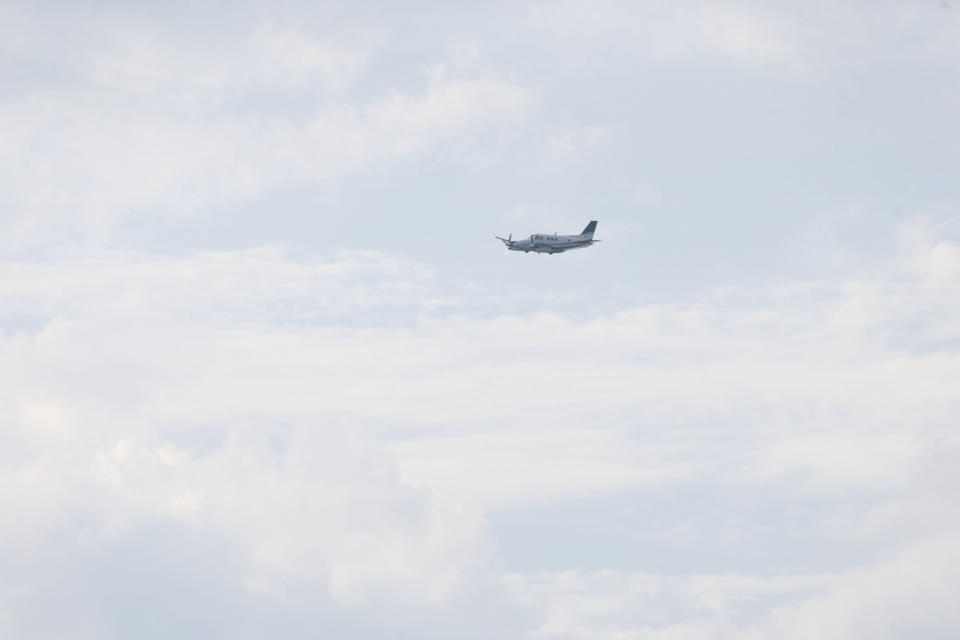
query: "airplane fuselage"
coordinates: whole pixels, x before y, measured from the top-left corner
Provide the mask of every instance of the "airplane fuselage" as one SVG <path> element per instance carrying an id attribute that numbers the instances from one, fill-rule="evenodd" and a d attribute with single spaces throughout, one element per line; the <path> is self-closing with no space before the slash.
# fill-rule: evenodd
<path id="1" fill-rule="evenodd" d="M 579 235 L 572 236 L 554 235 L 535 234 L 526 239 L 512 242 L 508 249 L 515 251 L 533 252 L 550 254 L 563 252 L 567 250 L 589 246 L 594 242 L 592 238 Z"/>
<path id="2" fill-rule="evenodd" d="M 507 249 L 514 251 L 532 252 L 549 254 L 560 253 L 570 250 L 587 247 L 598 241 L 592 238 L 597 225 L 596 221 L 591 221 L 581 234 L 573 235 L 541 234 L 535 234 L 526 239 L 514 241 L 509 238 L 497 238 L 503 241 Z"/>

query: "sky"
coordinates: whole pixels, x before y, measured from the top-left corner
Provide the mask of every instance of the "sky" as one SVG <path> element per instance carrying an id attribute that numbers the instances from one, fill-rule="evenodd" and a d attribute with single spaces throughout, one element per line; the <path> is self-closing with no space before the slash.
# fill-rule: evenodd
<path id="1" fill-rule="evenodd" d="M 0 8 L 0 639 L 253 638 L 648 640 L 953 638 L 960 635 L 960 426 L 960 5 L 950 0 L 903 2 L 365 2 L 12 2 Z M 506 253 L 494 236 L 577 232 L 593 218 L 601 245 L 560 255 Z"/>

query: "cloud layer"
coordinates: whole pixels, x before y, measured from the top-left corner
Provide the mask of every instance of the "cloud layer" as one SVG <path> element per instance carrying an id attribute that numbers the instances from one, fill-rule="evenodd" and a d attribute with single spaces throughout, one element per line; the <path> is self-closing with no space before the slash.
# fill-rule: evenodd
<path id="1" fill-rule="evenodd" d="M 948 3 L 810 4 L 569 2 L 421 8 L 294 2 L 137 6 L 7 3 L 0 11 L 0 267 L 0 638 L 248 637 L 658 639 L 955 637 L 960 626 L 951 596 L 958 591 L 960 354 L 960 200 L 956 191 L 957 21 Z M 603 245 L 559 256 L 503 255 L 493 235 L 576 230 L 598 218 Z"/>
<path id="2" fill-rule="evenodd" d="M 920 278 L 905 267 L 890 279 L 763 291 L 749 307 L 726 307 L 722 299 L 693 306 L 642 306 L 582 322 L 551 313 L 477 320 L 452 315 L 436 301 L 430 270 L 375 254 L 304 263 L 270 250 L 169 257 L 100 254 L 42 265 L 7 264 L 0 279 L 3 307 L 10 310 L 0 347 L 4 390 L 3 534 L 6 623 L 10 637 L 56 633 L 32 613 L 67 580 L 134 581 L 142 589 L 168 589 L 167 561 L 209 595 L 266 607 L 219 629 L 228 634 L 260 625 L 290 606 L 298 616 L 318 598 L 333 611 L 380 610 L 388 625 L 451 603 L 484 583 L 489 603 L 525 610 L 548 637 L 719 637 L 747 632 L 875 636 L 879 606 L 902 634 L 955 624 L 945 601 L 913 606 L 910 593 L 948 593 L 958 580 L 947 558 L 960 519 L 947 486 L 955 486 L 957 377 L 956 328 L 935 319 L 955 316 L 958 281 L 936 269 Z M 554 519 L 576 518 L 571 501 L 616 494 L 634 504 L 700 485 L 732 497 L 763 489 L 777 505 L 769 516 L 709 510 L 638 524 L 657 545 L 656 527 L 720 527 L 719 553 L 747 538 L 783 554 L 780 535 L 842 549 L 859 547 L 854 565 L 776 576 L 625 573 L 615 568 L 591 574 L 590 547 L 575 549 L 564 572 L 525 574 L 495 569 L 501 529 L 487 524 L 496 514 L 554 504 Z M 98 600 L 76 609 L 91 637 L 119 633 L 116 609 L 90 613 Z M 196 609 L 175 590 L 157 595 L 173 619 L 218 619 L 226 613 Z M 355 326 L 365 314 L 389 317 L 399 306 L 419 319 L 406 327 Z M 937 242 L 903 264 L 925 263 L 956 246 Z M 816 517 L 782 518 L 791 509 L 816 509 Z M 702 529 L 674 550 L 704 542 Z M 482 624 L 468 616 L 450 633 Z M 563 547 L 563 531 L 543 532 Z M 279 313 L 296 298 L 299 313 Z M 329 620 L 304 628 L 322 631 Z"/>

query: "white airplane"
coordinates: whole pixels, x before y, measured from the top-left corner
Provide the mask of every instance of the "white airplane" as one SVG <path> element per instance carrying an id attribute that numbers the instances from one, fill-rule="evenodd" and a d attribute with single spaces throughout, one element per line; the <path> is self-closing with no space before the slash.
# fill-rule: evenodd
<path id="1" fill-rule="evenodd" d="M 545 253 L 549 254 L 560 253 L 572 249 L 588 247 L 601 240 L 594 240 L 593 236 L 598 222 L 594 220 L 590 222 L 579 235 L 557 235 L 535 234 L 524 240 L 512 241 L 512 233 L 507 238 L 495 237 L 504 243 L 507 249 L 515 251 Z"/>

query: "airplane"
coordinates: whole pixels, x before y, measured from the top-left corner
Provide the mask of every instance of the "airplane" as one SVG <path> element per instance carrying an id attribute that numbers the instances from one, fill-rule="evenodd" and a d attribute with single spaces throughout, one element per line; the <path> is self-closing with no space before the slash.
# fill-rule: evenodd
<path id="1" fill-rule="evenodd" d="M 573 249 L 588 247 L 601 240 L 594 240 L 593 236 L 598 222 L 593 219 L 579 235 L 535 234 L 524 240 L 512 241 L 512 233 L 506 239 L 498 236 L 494 236 L 503 242 L 508 250 L 516 251 L 544 253 L 550 254 L 559 253 Z"/>

